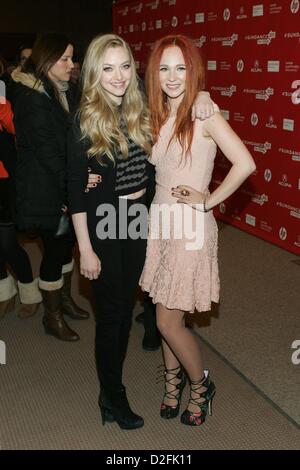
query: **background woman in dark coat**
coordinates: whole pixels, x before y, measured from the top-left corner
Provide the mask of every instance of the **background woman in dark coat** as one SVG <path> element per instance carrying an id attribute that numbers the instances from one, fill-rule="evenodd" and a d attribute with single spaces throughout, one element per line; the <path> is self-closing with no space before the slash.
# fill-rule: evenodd
<path id="1" fill-rule="evenodd" d="M 87 318 L 88 314 L 75 306 L 70 297 L 70 278 L 73 265 L 72 258 L 73 238 L 69 236 L 56 236 L 59 221 L 67 203 L 66 186 L 66 139 L 70 115 L 75 105 L 68 86 L 72 68 L 73 47 L 64 35 L 54 33 L 41 36 L 34 45 L 31 57 L 27 61 L 22 69 L 18 68 L 12 74 L 13 83 L 12 94 L 18 153 L 17 166 L 17 223 L 21 230 L 35 229 L 41 238 L 44 250 L 40 270 L 39 286 L 41 290 L 45 309 L 43 321 L 46 332 L 66 341 L 77 341 L 79 337 L 65 322 L 63 313 L 79 319 Z"/>
<path id="2" fill-rule="evenodd" d="M 23 318 L 28 317 L 35 314 L 42 299 L 37 283 L 37 279 L 33 279 L 33 275 L 29 258 L 26 252 L 18 241 L 18 237 L 15 225 L 14 197 L 16 152 L 14 135 L 13 114 L 11 109 L 11 105 L 6 95 L 6 90 L 10 77 L 5 72 L 5 62 L 0 55 L 0 76 L 1 80 L 0 101 L 0 319 L 8 313 L 14 308 L 17 291 L 15 281 L 13 277 L 7 270 L 7 263 L 18 279 L 17 285 L 21 303 L 18 309 L 18 315 Z"/>

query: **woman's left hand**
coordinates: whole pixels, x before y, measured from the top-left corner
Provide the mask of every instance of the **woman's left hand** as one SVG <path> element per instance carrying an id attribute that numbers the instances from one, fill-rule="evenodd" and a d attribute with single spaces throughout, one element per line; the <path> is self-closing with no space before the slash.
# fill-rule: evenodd
<path id="1" fill-rule="evenodd" d="M 180 185 L 172 189 L 172 196 L 177 199 L 177 203 L 182 203 L 189 204 L 191 205 L 204 203 L 206 196 L 206 194 L 198 191 L 191 187 L 186 185 Z"/>
<path id="2" fill-rule="evenodd" d="M 86 193 L 90 191 L 90 189 L 96 188 L 98 184 L 102 182 L 102 178 L 101 175 L 90 172 L 92 171 L 91 168 L 88 168 L 88 173 L 89 171 L 88 178 L 88 183 L 85 190 Z"/>

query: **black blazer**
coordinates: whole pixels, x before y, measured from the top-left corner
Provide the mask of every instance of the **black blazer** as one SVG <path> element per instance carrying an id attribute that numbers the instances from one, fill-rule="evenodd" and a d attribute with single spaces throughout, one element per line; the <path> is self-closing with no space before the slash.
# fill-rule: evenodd
<path id="1" fill-rule="evenodd" d="M 117 209 L 118 205 L 118 198 L 115 191 L 116 179 L 116 166 L 109 158 L 104 156 L 105 166 L 99 164 L 95 157 L 88 159 L 87 155 L 87 151 L 90 145 L 88 140 L 81 140 L 81 133 L 78 120 L 74 120 L 73 124 L 69 131 L 68 136 L 68 206 L 71 214 L 86 212 L 89 232 L 92 244 L 97 240 L 96 233 L 96 226 L 101 218 L 96 216 L 96 211 L 100 204 L 110 204 Z M 102 176 L 102 182 L 92 189 L 87 194 L 85 191 L 88 180 L 88 168 L 91 168 L 92 173 L 98 174 Z"/>

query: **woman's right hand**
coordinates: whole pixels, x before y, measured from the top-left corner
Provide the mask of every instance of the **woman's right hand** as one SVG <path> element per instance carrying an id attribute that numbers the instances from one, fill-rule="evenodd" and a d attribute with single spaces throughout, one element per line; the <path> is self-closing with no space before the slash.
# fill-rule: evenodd
<path id="1" fill-rule="evenodd" d="M 98 257 L 95 252 L 91 249 L 80 253 L 80 272 L 84 277 L 90 279 L 88 280 L 93 280 L 98 278 L 100 274 L 101 270 L 101 263 Z"/>

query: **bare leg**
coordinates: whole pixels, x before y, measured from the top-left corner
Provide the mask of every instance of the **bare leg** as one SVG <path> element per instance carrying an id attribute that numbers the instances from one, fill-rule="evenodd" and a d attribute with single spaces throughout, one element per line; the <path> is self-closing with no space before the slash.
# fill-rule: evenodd
<path id="1" fill-rule="evenodd" d="M 201 355 L 198 343 L 193 333 L 185 327 L 184 318 L 184 312 L 180 310 L 172 310 L 168 309 L 161 304 L 157 304 L 157 325 L 163 337 L 162 345 L 165 364 L 167 369 L 173 369 L 179 366 L 181 363 L 192 381 L 196 381 L 202 378 L 204 374 Z M 166 398 L 165 404 L 172 406 L 176 406 L 176 400 Z M 178 378 L 173 378 L 171 383 L 175 384 L 179 382 Z"/>

